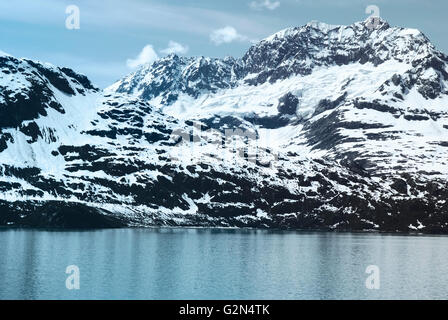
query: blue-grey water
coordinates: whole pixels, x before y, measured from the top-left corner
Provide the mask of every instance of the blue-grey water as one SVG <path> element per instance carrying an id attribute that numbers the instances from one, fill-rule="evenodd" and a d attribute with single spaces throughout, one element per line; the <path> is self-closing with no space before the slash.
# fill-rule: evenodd
<path id="1" fill-rule="evenodd" d="M 0 299 L 444 299 L 448 298 L 448 237 L 436 236 L 410 236 L 373 234 L 276 232 L 252 230 L 179 229 L 121 229 L 117 230 L 73 231 L 0 230 Z M 79 267 L 80 290 L 70 290 L 66 289 L 66 267 L 73 264 Z M 379 290 L 366 288 L 366 267 L 370 265 L 379 266 Z"/>

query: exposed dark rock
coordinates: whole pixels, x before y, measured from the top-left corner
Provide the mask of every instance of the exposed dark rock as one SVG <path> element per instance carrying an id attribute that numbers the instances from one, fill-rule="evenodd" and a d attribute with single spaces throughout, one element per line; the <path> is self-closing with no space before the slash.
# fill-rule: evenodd
<path id="1" fill-rule="evenodd" d="M 287 94 L 283 96 L 279 99 L 279 103 L 277 108 L 280 114 L 293 115 L 296 113 L 297 108 L 299 104 L 299 100 L 296 96 L 291 93 L 287 93 Z"/>
<path id="2" fill-rule="evenodd" d="M 32 138 L 28 141 L 31 143 L 35 143 L 40 136 L 42 139 L 42 134 L 40 130 L 38 125 L 34 122 L 31 122 L 26 125 L 22 125 L 20 128 L 21 133 L 22 132 L 26 135 Z"/>
<path id="3" fill-rule="evenodd" d="M 82 204 L 61 202 L 43 202 L 11 203 L 0 200 L 0 225 L 6 226 L 22 227 L 45 228 L 83 229 L 90 228 L 117 228 L 126 226 L 128 222 L 125 218 L 118 216 L 104 210 L 91 207 Z"/>

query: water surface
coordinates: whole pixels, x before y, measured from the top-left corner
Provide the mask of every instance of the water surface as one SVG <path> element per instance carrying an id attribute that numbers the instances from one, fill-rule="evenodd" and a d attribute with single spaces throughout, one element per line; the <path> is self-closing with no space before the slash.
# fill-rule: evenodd
<path id="1" fill-rule="evenodd" d="M 448 299 L 448 237 L 434 236 L 414 236 L 371 234 L 287 232 L 250 230 L 184 229 L 120 229 L 116 230 L 72 231 L 0 230 L 0 299 Z M 370 265 L 377 265 L 380 269 L 380 290 L 370 290 L 365 287 L 366 269 Z M 67 290 L 65 269 L 70 265 L 77 265 L 80 270 L 80 290 Z"/>

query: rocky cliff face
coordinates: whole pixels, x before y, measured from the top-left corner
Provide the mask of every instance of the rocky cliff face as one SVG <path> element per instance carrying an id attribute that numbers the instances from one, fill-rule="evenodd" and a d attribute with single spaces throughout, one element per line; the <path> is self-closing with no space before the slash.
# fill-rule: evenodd
<path id="1" fill-rule="evenodd" d="M 70 70 L 3 55 L 0 59 L 0 225 L 67 227 L 102 227 L 159 225 L 260 227 L 306 229 L 448 232 L 447 184 L 448 164 L 446 159 L 448 144 L 447 56 L 437 50 L 423 34 L 416 30 L 392 27 L 383 20 L 376 28 L 369 28 L 366 21 L 343 27 L 314 22 L 298 28 L 286 29 L 252 46 L 241 59 L 188 58 L 171 55 L 140 69 L 100 93 L 85 77 Z"/>

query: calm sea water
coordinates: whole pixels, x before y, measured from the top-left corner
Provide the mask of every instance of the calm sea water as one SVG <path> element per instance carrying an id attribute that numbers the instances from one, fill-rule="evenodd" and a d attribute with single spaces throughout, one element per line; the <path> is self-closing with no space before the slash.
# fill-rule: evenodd
<path id="1" fill-rule="evenodd" d="M 448 237 L 426 236 L 408 236 L 368 234 L 282 232 L 202 229 L 121 229 L 74 232 L 19 230 L 0 230 L 0 299 L 393 299 L 448 299 Z M 377 265 L 380 271 L 380 290 L 370 290 L 365 287 L 366 269 L 370 265 Z M 80 290 L 67 290 L 66 285 L 66 267 L 75 264 L 80 270 Z"/>

